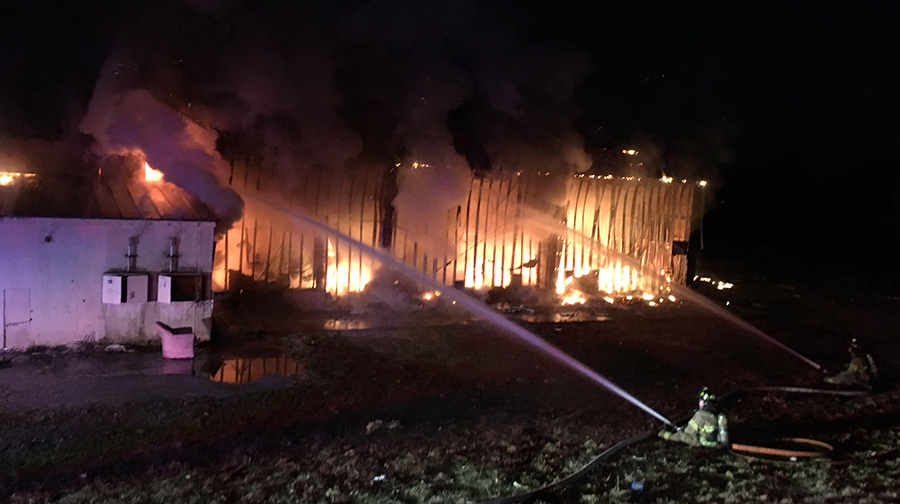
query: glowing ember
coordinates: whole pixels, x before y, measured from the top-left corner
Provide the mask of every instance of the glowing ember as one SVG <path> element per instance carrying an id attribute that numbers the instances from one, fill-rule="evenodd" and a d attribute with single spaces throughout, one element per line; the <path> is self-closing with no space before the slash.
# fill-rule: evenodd
<path id="1" fill-rule="evenodd" d="M 668 295 L 668 299 L 673 302 L 677 301 L 676 300 L 675 296 L 674 295 L 670 295 L 669 297 Z"/>
<path id="2" fill-rule="evenodd" d="M 562 305 L 566 305 L 585 304 L 586 300 L 581 293 L 575 293 L 567 296 L 562 300 Z"/>
<path id="3" fill-rule="evenodd" d="M 648 293 L 644 293 L 643 292 L 642 297 L 644 300 L 650 300 L 654 299 L 654 296 Z"/>
<path id="4" fill-rule="evenodd" d="M 657 303 L 653 301 L 648 302 L 649 306 L 653 307 L 657 306 Z"/>
<path id="5" fill-rule="evenodd" d="M 733 283 L 728 282 L 720 281 L 715 280 L 709 277 L 703 277 L 695 276 L 693 280 L 701 282 L 709 283 L 716 286 L 717 290 L 721 290 L 730 289 L 734 287 Z"/>
<path id="6" fill-rule="evenodd" d="M 10 186 L 16 183 L 23 178 L 32 178 L 36 176 L 35 174 L 31 173 L 5 172 L 0 172 L 0 186 Z"/>
<path id="7" fill-rule="evenodd" d="M 608 296 L 603 298 L 604 300 L 605 301 L 610 304 L 614 304 L 614 299 Z"/>
<path id="8" fill-rule="evenodd" d="M 145 162 L 144 171 L 144 175 L 145 181 L 150 182 L 158 182 L 163 180 L 163 172 L 154 169 L 148 164 L 150 163 Z"/>

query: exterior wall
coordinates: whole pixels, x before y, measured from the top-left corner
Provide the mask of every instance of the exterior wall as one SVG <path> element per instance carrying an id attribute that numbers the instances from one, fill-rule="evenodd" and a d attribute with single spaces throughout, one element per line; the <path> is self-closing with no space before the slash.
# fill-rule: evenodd
<path id="1" fill-rule="evenodd" d="M 139 342 L 157 339 L 155 325 L 158 320 L 174 327 L 190 326 L 199 340 L 208 340 L 213 300 L 156 303 L 156 286 L 159 273 L 168 271 L 170 239 L 179 237 L 179 271 L 211 275 L 214 241 L 214 222 L 38 218 L 0 218 L 0 298 L 3 320 L 4 347 L 24 349 L 31 345 L 60 345 L 83 340 L 104 340 L 112 342 Z M 150 284 L 148 301 L 144 303 L 103 304 L 101 294 L 103 275 L 112 272 L 124 272 L 128 265 L 129 237 L 137 237 L 135 273 L 148 274 Z"/>
<path id="2" fill-rule="evenodd" d="M 213 284 L 216 291 L 241 288 L 232 280 L 244 278 L 250 281 L 304 289 L 317 289 L 337 296 L 361 290 L 370 279 L 378 264 L 344 241 L 321 233 L 300 229 L 290 218 L 260 206 L 255 199 L 265 200 L 266 191 L 273 191 L 271 177 L 253 169 L 251 164 L 238 164 L 232 178 L 232 188 L 244 198 L 244 210 L 241 218 L 217 241 Z M 344 234 L 369 246 L 377 247 L 383 242 L 385 202 L 391 200 L 383 175 L 363 170 L 350 172 L 322 170 L 304 174 L 297 182 L 292 200 L 307 214 Z"/>
<path id="3" fill-rule="evenodd" d="M 620 295 L 668 292 L 670 282 L 684 285 L 687 277 L 687 256 L 677 251 L 674 244 L 689 241 L 694 184 L 682 180 L 603 176 L 551 176 L 539 173 L 497 172 L 471 178 L 467 197 L 457 202 L 444 216 L 422 226 L 423 216 L 396 211 L 389 230 L 383 210 L 386 193 L 383 179 L 365 172 L 342 173 L 322 171 L 306 177 L 294 199 L 306 214 L 365 245 L 382 246 L 384 235 L 390 233 L 390 251 L 406 265 L 446 285 L 462 285 L 476 289 L 520 285 L 566 292 L 568 283 L 584 278 L 571 289 Z M 216 290 L 241 288 L 234 279 L 328 292 L 336 297 L 363 289 L 379 266 L 347 242 L 306 228 L 255 203 L 256 199 L 266 200 L 257 189 L 268 190 L 266 179 L 244 169 L 235 175 L 233 188 L 245 198 L 244 216 L 218 241 L 213 279 Z"/>

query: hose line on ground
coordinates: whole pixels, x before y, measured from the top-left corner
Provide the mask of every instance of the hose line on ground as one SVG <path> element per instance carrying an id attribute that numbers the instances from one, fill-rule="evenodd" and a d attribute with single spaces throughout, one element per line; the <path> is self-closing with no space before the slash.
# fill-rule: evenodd
<path id="1" fill-rule="evenodd" d="M 560 489 L 570 486 L 586 476 L 601 464 L 613 455 L 626 448 L 656 436 L 656 431 L 652 430 L 621 441 L 601 453 L 577 471 L 570 475 L 537 489 L 507 497 L 500 497 L 480 502 L 477 504 L 511 504 L 528 503 Z M 872 393 L 868 391 L 846 391 L 784 386 L 764 386 L 733 391 L 723 394 L 719 400 L 721 402 L 733 397 L 755 391 L 829 395 L 842 396 L 864 396 Z M 732 449 L 737 446 L 739 451 L 749 452 L 788 457 L 803 457 L 822 456 L 822 452 L 811 452 L 796 450 L 786 450 L 782 449 L 738 444 L 731 444 Z M 815 440 L 803 440 L 810 444 L 831 450 L 831 445 Z M 674 423 L 681 424 L 688 421 L 690 417 L 686 417 Z"/>
<path id="2" fill-rule="evenodd" d="M 511 504 L 531 502 L 557 489 L 566 487 L 574 483 L 588 474 L 595 468 L 611 456 L 627 447 L 645 440 L 656 434 L 656 431 L 648 431 L 620 442 L 607 449 L 573 474 L 542 487 L 524 493 L 506 497 L 501 497 L 480 502 L 479 504 Z"/>
<path id="3" fill-rule="evenodd" d="M 833 450 L 832 445 L 817 440 L 804 438 L 784 438 L 779 441 L 792 443 L 798 445 L 805 445 L 818 449 L 810 450 L 800 450 L 740 444 L 732 443 L 730 446 L 731 451 L 743 456 L 747 453 L 753 454 L 773 456 L 787 458 L 794 460 L 801 458 L 811 458 L 822 457 Z"/>

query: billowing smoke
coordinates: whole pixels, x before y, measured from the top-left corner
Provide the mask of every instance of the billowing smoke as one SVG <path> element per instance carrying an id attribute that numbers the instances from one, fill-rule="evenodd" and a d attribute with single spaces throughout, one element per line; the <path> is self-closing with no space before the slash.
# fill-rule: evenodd
<path id="1" fill-rule="evenodd" d="M 144 156 L 147 163 L 164 174 L 168 181 L 180 187 L 206 204 L 219 218 L 219 233 L 241 216 L 242 201 L 235 191 L 220 186 L 227 174 L 225 162 L 215 150 L 215 134 L 181 115 L 162 103 L 147 90 L 130 88 L 117 78 L 122 64 L 111 58 L 104 67 L 85 116 L 79 127 L 83 133 L 92 135 L 97 140 L 101 155 L 121 155 L 127 153 Z"/>
<path id="2" fill-rule="evenodd" d="M 335 57 L 331 45 L 298 39 L 287 43 L 266 32 L 266 26 L 261 23 L 240 27 L 238 34 L 242 42 L 226 49 L 223 54 L 226 65 L 222 71 L 223 79 L 210 85 L 215 95 L 226 97 L 213 122 L 217 128 L 239 132 L 251 139 L 257 150 L 251 153 L 265 166 L 275 172 L 281 189 L 290 192 L 299 174 L 313 170 L 343 169 L 349 160 L 358 156 L 362 147 L 359 135 L 351 130 L 339 113 L 343 102 L 334 85 Z"/>
<path id="3" fill-rule="evenodd" d="M 401 165 L 398 180 L 399 191 L 393 202 L 408 235 L 416 236 L 433 253 L 441 255 L 446 253 L 442 245 L 446 238 L 444 229 L 447 219 L 447 212 L 461 204 L 466 196 L 472 174 L 465 158 L 455 150 L 451 133 L 447 127 L 447 115 L 472 93 L 468 77 L 458 69 L 444 62 L 423 66 L 419 75 L 414 77 L 404 105 L 405 112 L 397 129 L 398 136 L 404 139 L 407 152 L 407 161 Z"/>
<path id="4" fill-rule="evenodd" d="M 97 138 L 101 155 L 139 149 L 164 176 L 206 203 L 227 223 L 241 210 L 235 193 L 226 188 L 227 166 L 215 148 L 217 136 L 241 137 L 241 153 L 274 175 L 277 188 L 295 194 L 301 175 L 320 170 L 375 170 L 382 173 L 399 164 L 395 207 L 423 230 L 434 219 L 441 219 L 466 196 L 471 170 L 537 171 L 561 174 L 584 171 L 592 164 L 575 126 L 575 90 L 589 69 L 585 58 L 577 49 L 543 39 L 526 8 L 500 2 L 383 0 L 337 3 L 166 0 L 156 5 L 137 4 L 104 12 L 105 25 L 117 34 L 106 58 L 78 129 Z M 415 162 L 429 165 L 426 171 L 409 169 Z"/>
<path id="5" fill-rule="evenodd" d="M 96 172 L 96 160 L 90 151 L 92 140 L 88 135 L 70 137 L 59 140 L 51 140 L 32 138 L 20 138 L 0 137 L 0 172 L 10 172 L 33 173 L 44 175 L 54 175 L 65 174 L 78 176 L 88 175 Z"/>
<path id="6" fill-rule="evenodd" d="M 516 6 L 469 1 L 403 2 L 381 0 L 367 3 L 340 17 L 341 55 L 339 89 L 348 102 L 389 113 L 391 118 L 356 128 L 364 136 L 381 138 L 386 144 L 379 151 L 392 154 L 402 165 L 398 194 L 394 201 L 400 216 L 418 216 L 420 223 L 405 222 L 420 234 L 429 227 L 443 226 L 448 211 L 464 201 L 471 178 L 470 171 L 551 172 L 558 175 L 585 171 L 593 164 L 573 123 L 578 111 L 573 96 L 588 68 L 585 57 L 571 47 L 541 42 L 525 28 L 529 21 Z M 408 167 L 415 163 L 428 163 L 427 169 L 412 170 Z M 376 128 L 394 133 L 379 137 Z"/>

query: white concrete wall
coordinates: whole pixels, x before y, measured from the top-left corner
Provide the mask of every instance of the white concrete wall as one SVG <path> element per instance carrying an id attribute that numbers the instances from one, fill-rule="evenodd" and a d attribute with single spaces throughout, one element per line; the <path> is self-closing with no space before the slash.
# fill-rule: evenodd
<path id="1" fill-rule="evenodd" d="M 180 237 L 179 270 L 210 274 L 212 270 L 215 223 L 149 220 L 30 218 L 0 218 L 0 299 L 3 319 L 0 323 L 5 334 L 5 346 L 9 348 L 26 348 L 31 345 L 59 345 L 87 339 L 115 342 L 139 342 L 157 339 L 155 323 L 161 321 L 173 327 L 191 326 L 199 340 L 208 340 L 213 301 L 166 303 L 156 303 L 156 274 L 168 271 L 170 237 Z M 129 237 L 138 236 L 136 270 L 150 274 L 151 296 L 147 303 L 131 304 L 103 304 L 101 300 L 102 277 L 106 272 L 126 270 Z"/>

